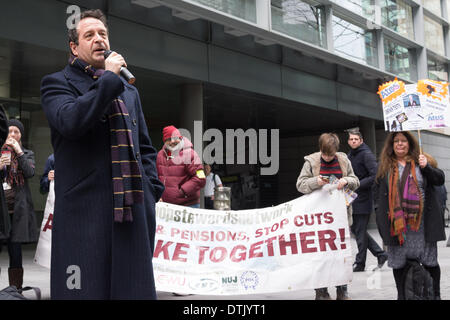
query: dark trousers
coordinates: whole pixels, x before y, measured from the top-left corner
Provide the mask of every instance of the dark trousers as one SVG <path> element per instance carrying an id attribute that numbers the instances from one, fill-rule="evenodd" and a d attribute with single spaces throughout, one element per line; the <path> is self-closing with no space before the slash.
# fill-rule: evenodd
<path id="1" fill-rule="evenodd" d="M 12 268 L 22 268 L 22 250 L 21 243 L 10 242 L 8 239 L 7 244 L 9 259 L 9 267 Z M 0 254 L 2 250 L 2 248 L 1 243 L 0 245 Z"/>
<path id="2" fill-rule="evenodd" d="M 12 243 L 9 239 L 5 241 L 8 249 L 9 260 L 9 264 L 10 268 L 22 268 L 22 248 L 21 243 L 13 242 Z M 8 203 L 8 209 L 10 210 L 14 210 L 14 203 Z M 9 214 L 10 220 L 12 226 L 12 214 Z M 2 242 L 0 242 L 0 254 L 2 250 Z"/>
<path id="3" fill-rule="evenodd" d="M 210 198 L 212 197 L 204 197 L 205 210 L 206 209 L 214 209 L 214 201 Z"/>
<path id="4" fill-rule="evenodd" d="M 351 227 L 351 231 L 355 236 L 358 248 L 358 252 L 356 256 L 355 263 L 361 266 L 365 267 L 366 260 L 367 254 L 367 248 L 377 258 L 381 255 L 385 254 L 385 252 L 367 232 L 367 228 L 370 216 L 370 214 L 353 214 L 353 223 Z"/>
<path id="5" fill-rule="evenodd" d="M 393 273 L 397 289 L 398 295 L 398 300 L 405 300 L 404 283 L 404 274 L 406 270 L 405 266 L 404 268 L 394 269 L 393 268 Z M 441 273 L 439 265 L 434 267 L 429 267 L 424 265 L 424 267 L 430 274 L 433 280 L 433 285 L 434 293 L 436 297 L 440 297 L 440 281 Z"/>

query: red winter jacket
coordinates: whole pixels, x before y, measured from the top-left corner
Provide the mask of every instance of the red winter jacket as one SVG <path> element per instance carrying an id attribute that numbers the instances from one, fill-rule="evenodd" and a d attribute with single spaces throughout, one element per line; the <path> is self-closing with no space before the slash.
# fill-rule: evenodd
<path id="1" fill-rule="evenodd" d="M 159 152 L 157 158 L 157 167 L 159 179 L 165 186 L 165 190 L 162 196 L 162 201 L 174 204 L 187 206 L 200 203 L 200 189 L 204 187 L 206 182 L 206 178 L 204 174 L 202 163 L 198 155 L 194 150 L 191 142 L 187 138 L 183 137 L 184 146 L 175 157 L 169 157 L 170 152 L 164 147 Z"/>

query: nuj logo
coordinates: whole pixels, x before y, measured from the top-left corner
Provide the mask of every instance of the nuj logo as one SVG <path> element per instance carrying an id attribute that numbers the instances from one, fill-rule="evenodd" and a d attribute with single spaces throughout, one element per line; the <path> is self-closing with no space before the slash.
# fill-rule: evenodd
<path id="1" fill-rule="evenodd" d="M 237 283 L 238 279 L 237 276 L 232 277 L 232 276 L 230 277 L 223 277 L 222 279 L 222 283 L 225 284 Z"/>

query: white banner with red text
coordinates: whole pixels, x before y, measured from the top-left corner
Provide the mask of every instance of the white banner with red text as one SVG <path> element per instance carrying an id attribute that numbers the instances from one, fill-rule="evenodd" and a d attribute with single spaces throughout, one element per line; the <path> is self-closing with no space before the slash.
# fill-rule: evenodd
<path id="1" fill-rule="evenodd" d="M 42 222 L 40 231 L 40 235 L 36 249 L 34 260 L 35 263 L 44 267 L 50 269 L 51 263 L 51 254 L 52 232 L 52 223 L 54 207 L 55 196 L 54 187 L 54 181 L 51 181 L 49 187 L 49 191 L 44 212 L 44 216 Z"/>
<path id="2" fill-rule="evenodd" d="M 335 286 L 349 283 L 352 278 L 352 257 L 345 199 L 342 191 L 321 189 L 309 194 L 277 206 L 260 209 L 232 211 L 222 211 L 197 209 L 160 202 L 156 204 L 156 236 L 153 263 L 156 288 L 159 291 L 213 295 L 234 295 L 279 292 Z"/>

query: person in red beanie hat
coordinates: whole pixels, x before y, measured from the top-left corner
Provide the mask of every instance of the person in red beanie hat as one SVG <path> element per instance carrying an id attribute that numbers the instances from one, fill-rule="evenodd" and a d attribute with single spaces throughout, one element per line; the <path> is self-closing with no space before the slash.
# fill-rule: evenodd
<path id="1" fill-rule="evenodd" d="M 171 125 L 163 128 L 163 136 L 164 146 L 159 152 L 157 158 L 157 167 L 159 179 L 165 186 L 165 190 L 162 196 L 162 201 L 174 204 L 198 208 L 200 207 L 200 190 L 205 186 L 206 178 L 201 160 L 193 148 L 191 141 L 182 135 L 175 126 Z"/>
<path id="2" fill-rule="evenodd" d="M 163 129 L 163 143 L 173 137 L 174 138 L 180 138 L 182 137 L 181 134 L 177 128 L 171 125 L 164 128 Z"/>

